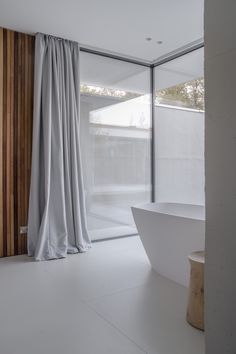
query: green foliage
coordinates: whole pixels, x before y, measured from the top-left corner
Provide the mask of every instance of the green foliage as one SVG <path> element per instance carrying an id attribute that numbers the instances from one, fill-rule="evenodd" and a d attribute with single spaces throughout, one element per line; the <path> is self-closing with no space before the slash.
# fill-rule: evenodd
<path id="1" fill-rule="evenodd" d="M 105 87 L 100 87 L 91 85 L 81 84 L 80 89 L 81 94 L 85 94 L 99 96 L 116 98 L 122 100 L 126 101 L 127 100 L 138 97 L 141 95 L 137 93 L 128 92 L 123 90 L 113 89 Z"/>
<path id="2" fill-rule="evenodd" d="M 204 110 L 204 78 L 200 78 L 194 80 L 179 84 L 175 86 L 165 89 L 160 90 L 156 92 L 156 98 L 155 100 L 156 104 L 164 104 L 174 106 L 182 107 L 191 108 L 199 110 Z"/>
<path id="3" fill-rule="evenodd" d="M 155 103 L 158 104 L 164 104 L 172 106 L 182 107 L 204 111 L 204 78 L 200 78 L 194 80 L 183 83 L 164 89 L 160 90 L 156 92 Z M 94 85 L 81 84 L 80 91 L 81 89 L 81 94 L 85 94 L 98 96 L 115 98 L 121 101 L 124 101 L 135 98 L 140 96 L 140 94 L 132 92 L 104 87 L 92 86 Z"/>

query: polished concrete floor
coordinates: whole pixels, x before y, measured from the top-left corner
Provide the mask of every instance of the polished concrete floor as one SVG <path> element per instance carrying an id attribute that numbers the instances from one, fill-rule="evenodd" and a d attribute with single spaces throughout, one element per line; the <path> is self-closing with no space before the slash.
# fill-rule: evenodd
<path id="1" fill-rule="evenodd" d="M 0 260 L 0 354 L 140 354 L 144 353 L 153 354 L 204 354 L 204 336 L 202 332 L 193 328 L 186 323 L 185 316 L 187 297 L 186 289 L 158 275 L 151 269 L 140 241 L 139 236 L 117 240 L 95 243 L 88 253 L 69 256 L 65 259 L 45 262 L 33 262 L 26 256 L 11 257 Z"/>

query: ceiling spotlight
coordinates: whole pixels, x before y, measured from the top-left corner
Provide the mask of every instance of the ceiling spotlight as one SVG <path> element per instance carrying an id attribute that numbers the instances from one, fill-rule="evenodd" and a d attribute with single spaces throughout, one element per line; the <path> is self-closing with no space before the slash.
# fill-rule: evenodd
<path id="1" fill-rule="evenodd" d="M 160 45 L 161 44 L 164 42 L 160 40 L 159 39 L 156 43 Z"/>
<path id="2" fill-rule="evenodd" d="M 145 37 L 146 41 L 151 41 L 153 39 L 150 37 L 146 37 L 146 39 Z"/>

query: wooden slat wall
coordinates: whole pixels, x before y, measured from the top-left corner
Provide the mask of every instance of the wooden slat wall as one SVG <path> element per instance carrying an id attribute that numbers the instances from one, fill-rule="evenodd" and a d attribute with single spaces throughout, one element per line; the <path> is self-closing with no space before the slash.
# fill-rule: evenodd
<path id="1" fill-rule="evenodd" d="M 27 218 L 30 178 L 32 126 L 33 94 L 34 37 L 24 34 L 0 28 L 0 257 L 15 255 L 27 252 L 26 243 L 26 235 L 20 235 L 20 226 L 27 226 Z"/>

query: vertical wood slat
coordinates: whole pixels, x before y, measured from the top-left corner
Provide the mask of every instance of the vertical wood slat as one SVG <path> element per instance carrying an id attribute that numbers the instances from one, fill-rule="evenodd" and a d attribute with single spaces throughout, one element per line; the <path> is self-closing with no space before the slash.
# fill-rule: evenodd
<path id="1" fill-rule="evenodd" d="M 10 255 L 14 254 L 14 226 L 16 221 L 14 218 L 14 203 L 15 199 L 14 190 L 14 170 L 15 172 L 14 163 L 14 147 L 15 143 L 14 138 L 14 132 L 15 128 L 14 123 L 14 110 L 15 106 L 14 89 L 15 74 L 14 67 L 15 62 L 14 59 L 14 33 L 15 32 L 11 31 L 10 40 L 10 50 L 11 54 L 10 61 L 11 59 L 10 73 L 11 77 L 10 78 L 11 84 L 10 88 L 11 92 L 11 98 L 10 102 L 11 106 L 10 132 L 10 187 L 10 218 L 11 222 L 10 233 L 11 240 Z"/>
<path id="2" fill-rule="evenodd" d="M 18 151 L 17 147 L 18 135 L 18 101 L 19 93 L 18 95 L 19 68 L 18 61 L 19 63 L 18 56 L 19 55 L 18 48 L 18 32 L 14 32 L 14 104 L 14 118 L 13 116 L 14 122 L 14 177 L 14 196 L 16 196 L 14 199 L 14 254 L 18 254 L 19 247 L 18 226 L 18 209 L 17 205 L 18 205 L 17 201 L 19 200 L 18 195 L 18 189 L 19 191 L 18 184 L 17 172 L 18 170 L 18 155 L 17 151 Z"/>
<path id="3" fill-rule="evenodd" d="M 27 240 L 25 235 L 20 235 L 20 226 L 27 225 L 28 204 L 29 194 L 31 155 L 32 131 L 33 93 L 34 39 L 35 37 L 0 28 L 0 257 L 21 254 L 27 251 L 26 246 Z"/>
<path id="4" fill-rule="evenodd" d="M 3 188 L 3 177 L 2 179 L 3 173 L 2 166 L 3 158 L 2 160 L 3 154 L 3 148 L 2 150 L 3 144 L 3 29 L 0 28 L 0 169 L 0 220 L 0 256 L 1 258 L 4 254 L 3 249 L 3 194 L 2 196 Z"/>
<path id="5" fill-rule="evenodd" d="M 17 80 L 17 105 L 18 109 L 17 111 L 17 115 L 15 119 L 17 123 L 17 127 L 16 128 L 17 132 L 16 140 L 20 142 L 21 136 L 20 137 L 21 129 L 21 113 L 22 115 L 21 108 L 21 96 L 19 93 L 21 92 L 22 68 L 22 34 L 18 32 L 18 39 L 17 43 L 18 51 L 18 64 L 17 69 L 18 73 Z M 17 200 L 20 200 L 21 192 L 20 194 L 21 188 L 20 183 L 21 177 L 20 150 L 21 149 L 17 148 L 16 165 L 17 171 L 16 175 L 17 195 Z M 16 211 L 17 225 L 16 236 L 18 240 L 18 248 L 17 252 L 20 254 L 24 252 L 21 246 L 21 240 L 18 236 L 18 225 L 21 225 L 21 209 L 19 204 L 17 202 Z"/>
<path id="6" fill-rule="evenodd" d="M 24 175 L 23 170 L 24 172 L 24 165 L 23 167 L 24 161 L 23 162 L 22 159 L 23 151 L 22 147 L 22 143 L 24 139 L 24 124 L 25 112 L 24 97 L 20 96 L 21 111 L 20 113 L 19 120 L 20 138 L 18 147 L 20 155 L 19 158 L 19 162 L 22 162 L 19 167 L 18 173 L 19 175 L 19 185 L 20 193 L 19 200 L 20 198 L 22 204 L 20 209 L 20 213 L 19 224 L 20 222 L 23 226 L 23 208 L 24 208 L 23 204 L 24 198 L 22 198 L 22 194 L 21 192 L 23 189 L 23 179 Z M 21 36 L 21 74 L 20 91 L 24 90 L 24 85 L 25 65 L 24 61 L 25 45 L 25 37 L 22 33 Z M 23 237 L 20 237 L 19 240 L 20 240 L 21 248 L 21 252 L 24 252 Z"/>
<path id="7" fill-rule="evenodd" d="M 7 69 L 8 65 L 7 58 L 7 30 L 3 28 L 3 114 L 2 118 L 3 130 L 3 145 L 2 147 L 3 151 L 2 160 L 3 158 L 2 165 L 2 169 L 3 187 L 2 191 L 3 205 L 3 256 L 7 256 L 7 246 L 8 242 L 7 227 L 7 209 L 6 211 L 7 203 L 7 193 L 6 189 L 7 173 L 6 162 L 7 140 L 6 128 L 7 116 Z"/>
<path id="8" fill-rule="evenodd" d="M 14 209 L 13 182 L 13 167 L 14 169 L 13 160 L 13 139 L 12 135 L 13 131 L 13 122 L 12 124 L 13 116 L 14 101 L 13 98 L 13 86 L 14 74 L 13 70 L 14 66 L 13 55 L 13 48 L 12 31 L 7 31 L 7 69 L 6 67 L 7 75 L 7 101 L 6 124 L 6 133 L 5 131 L 7 141 L 6 142 L 6 157 L 5 155 L 6 163 L 6 210 L 7 216 L 6 220 L 7 228 L 7 256 L 14 254 L 13 248 L 14 244 L 13 238 L 14 234 L 13 230 L 14 226 L 13 207 Z"/>
<path id="9" fill-rule="evenodd" d="M 25 141 L 28 141 L 28 136 L 27 131 L 28 123 L 29 99 L 28 94 L 29 96 L 28 89 L 28 74 L 29 70 L 28 59 L 29 48 L 28 43 L 28 37 L 26 37 L 25 40 L 24 62 L 25 71 L 24 84 L 24 89 L 25 93 L 26 93 L 24 97 L 25 101 L 25 109 L 24 130 L 24 137 Z M 24 168 L 23 167 L 24 175 L 24 188 L 23 186 L 26 195 L 27 187 L 27 177 L 26 179 L 27 173 L 27 150 L 25 150 L 23 145 L 22 150 L 23 154 Z M 24 214 L 23 216 L 25 220 L 26 218 L 27 202 L 26 197 L 24 194 L 23 203 L 23 207 Z M 26 245 L 25 235 L 24 234 L 22 238 L 23 244 L 23 249 L 25 249 Z"/>
<path id="10" fill-rule="evenodd" d="M 9 145 L 10 141 L 9 136 L 10 108 L 11 104 L 10 103 L 10 63 L 10 54 L 9 35 L 9 31 L 4 30 L 6 43 L 4 43 L 6 50 L 6 61 L 4 62 L 5 80 L 5 100 L 4 125 L 4 135 L 5 139 L 4 143 L 5 153 L 3 157 L 4 161 L 4 172 L 5 198 L 5 226 L 7 242 L 6 243 L 6 248 L 7 256 L 11 255 L 10 254 L 10 244 L 11 240 L 10 235 L 10 228 L 9 211 L 10 213 L 9 206 L 9 193 L 10 195 L 9 186 L 10 173 L 9 168 L 10 163 L 9 154 Z"/>

